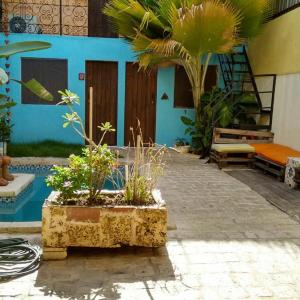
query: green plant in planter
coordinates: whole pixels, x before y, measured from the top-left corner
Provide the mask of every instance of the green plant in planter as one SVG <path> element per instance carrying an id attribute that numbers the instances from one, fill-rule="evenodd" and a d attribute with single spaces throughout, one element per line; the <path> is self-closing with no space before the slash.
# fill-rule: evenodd
<path id="1" fill-rule="evenodd" d="M 106 178 L 111 175 L 116 164 L 116 155 L 110 150 L 106 144 L 102 144 L 103 139 L 107 132 L 115 131 L 109 122 L 102 124 L 97 128 L 103 132 L 103 134 L 98 145 L 86 134 L 82 120 L 74 108 L 74 105 L 80 104 L 80 100 L 78 96 L 70 91 L 66 90 L 60 93 L 62 96 L 62 101 L 58 104 L 66 104 L 70 112 L 65 114 L 63 117 L 65 121 L 63 125 L 64 128 L 70 126 L 82 137 L 87 141 L 88 147 L 83 147 L 81 156 L 75 155 L 71 155 L 69 158 L 69 166 L 65 167 L 55 166 L 53 169 L 54 174 L 48 177 L 46 181 L 47 185 L 60 192 L 60 199 L 63 204 L 69 201 L 80 200 L 79 193 L 81 191 L 88 191 L 88 196 L 87 200 L 88 204 L 93 204 L 93 202 L 98 201 L 99 196 L 104 184 Z"/>
<path id="2" fill-rule="evenodd" d="M 151 204 L 153 200 L 151 193 L 157 184 L 158 179 L 163 173 L 165 165 L 164 158 L 166 151 L 166 147 L 162 146 L 158 147 L 157 145 L 150 143 L 145 146 L 140 126 L 138 125 L 139 134 L 135 140 L 134 131 L 131 127 L 131 129 L 135 147 L 135 152 L 134 159 L 130 165 L 126 166 L 125 175 L 124 198 L 125 202 L 133 204 Z"/>
<path id="3" fill-rule="evenodd" d="M 12 129 L 13 125 L 10 124 L 8 119 L 4 117 L 3 117 L 1 118 L 0 119 L 0 141 L 3 142 L 8 142 L 10 139 Z"/>
<path id="4" fill-rule="evenodd" d="M 135 149 L 135 154 L 134 159 L 130 164 L 125 167 L 125 174 L 117 168 L 118 163 L 116 154 L 112 152 L 106 144 L 102 144 L 104 138 L 107 132 L 115 131 L 109 122 L 101 124 L 98 128 L 103 134 L 98 145 L 86 134 L 82 120 L 74 108 L 74 105 L 78 105 L 80 101 L 79 97 L 70 91 L 66 90 L 60 93 L 63 100 L 58 104 L 66 104 L 70 111 L 63 116 L 65 121 L 63 127 L 71 126 L 89 145 L 82 149 L 82 156 L 71 155 L 69 158 L 69 167 L 54 166 L 53 170 L 54 174 L 48 177 L 46 181 L 47 185 L 60 192 L 59 200 L 61 204 L 67 204 L 71 202 L 82 201 L 89 205 L 106 203 L 106 198 L 101 193 L 106 179 L 111 179 L 117 190 L 123 188 L 122 199 L 117 199 L 123 203 L 132 204 L 150 204 L 153 200 L 151 193 L 157 183 L 158 177 L 162 174 L 164 165 L 163 160 L 163 156 L 167 147 L 156 147 L 156 145 L 144 145 L 141 131 L 134 143 Z M 87 191 L 88 197 L 84 198 L 82 191 Z M 113 175 L 118 175 L 119 180 L 114 180 Z M 133 140 L 134 138 L 133 130 L 132 128 Z"/>
<path id="5" fill-rule="evenodd" d="M 234 121 L 235 115 L 236 102 L 232 101 L 232 99 L 227 97 L 222 90 L 218 88 L 214 88 L 211 92 L 203 95 L 202 100 L 202 105 L 200 109 L 201 118 L 202 122 L 195 121 L 182 115 L 181 120 L 187 127 L 185 134 L 190 134 L 192 141 L 191 145 L 194 150 L 201 153 L 204 158 L 209 152 L 212 140 L 213 129 L 218 126 L 222 127 L 226 127 Z"/>
<path id="6" fill-rule="evenodd" d="M 90 148 L 83 148 L 81 156 L 73 155 L 69 156 L 69 166 L 67 167 L 55 166 L 53 169 L 54 175 L 47 177 L 47 184 L 61 193 L 60 197 L 63 203 L 78 198 L 78 191 L 83 191 L 88 190 L 89 192 L 88 201 L 90 205 L 94 200 L 99 200 L 98 197 L 104 184 L 106 178 L 112 175 L 113 167 L 116 162 L 116 158 L 106 145 L 101 145 L 90 152 Z"/>
<path id="7" fill-rule="evenodd" d="M 186 139 L 182 138 L 177 138 L 175 141 L 175 146 L 188 146 L 189 144 Z"/>

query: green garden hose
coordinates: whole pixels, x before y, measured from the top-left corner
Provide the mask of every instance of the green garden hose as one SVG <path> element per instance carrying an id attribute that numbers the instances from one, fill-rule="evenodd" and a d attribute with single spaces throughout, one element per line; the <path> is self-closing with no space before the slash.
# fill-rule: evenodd
<path id="1" fill-rule="evenodd" d="M 17 277 L 26 275 L 33 272 L 39 268 L 41 259 L 41 249 L 37 246 L 33 246 L 29 245 L 27 241 L 23 239 L 19 238 L 13 239 L 4 239 L 0 240 L 0 281 L 6 281 Z"/>

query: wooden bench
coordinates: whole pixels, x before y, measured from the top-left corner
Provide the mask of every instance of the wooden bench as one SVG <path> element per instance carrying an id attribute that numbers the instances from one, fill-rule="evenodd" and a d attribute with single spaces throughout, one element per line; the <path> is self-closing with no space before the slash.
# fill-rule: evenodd
<path id="1" fill-rule="evenodd" d="M 214 129 L 213 138 L 213 144 L 248 144 L 273 143 L 274 135 L 272 132 L 255 131 L 245 130 L 234 129 L 222 128 L 216 128 Z"/>
<path id="2" fill-rule="evenodd" d="M 257 155 L 255 157 L 255 161 L 253 165 L 253 166 L 262 170 L 266 173 L 269 173 L 275 175 L 279 181 L 283 181 L 284 180 L 285 172 L 286 167 L 276 163 L 264 157 Z"/>
<path id="3" fill-rule="evenodd" d="M 259 144 L 255 145 L 256 153 L 256 157 L 255 166 L 262 169 L 266 172 L 271 173 L 276 176 L 279 180 L 283 181 L 289 158 L 300 158 L 300 152 L 290 147 L 284 145 L 273 143 L 275 144 Z"/>
<path id="4" fill-rule="evenodd" d="M 246 145 L 266 143 L 272 143 L 274 135 L 270 132 L 264 132 L 244 130 L 233 129 L 219 128 L 215 128 L 213 135 L 213 143 L 212 148 L 210 154 L 210 161 L 215 161 L 221 169 L 226 167 L 229 165 L 243 165 L 252 166 L 255 161 L 255 150 L 252 146 L 246 147 L 241 147 L 237 146 L 235 150 L 233 146 L 242 144 Z M 223 148 L 216 145 L 225 145 L 221 152 L 218 148 Z M 232 150 L 231 147 L 226 147 L 226 145 L 232 145 Z"/>

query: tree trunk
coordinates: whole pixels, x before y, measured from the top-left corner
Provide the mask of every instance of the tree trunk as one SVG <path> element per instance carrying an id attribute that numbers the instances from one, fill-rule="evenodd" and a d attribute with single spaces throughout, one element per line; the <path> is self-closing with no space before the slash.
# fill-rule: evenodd
<path id="1" fill-rule="evenodd" d="M 206 58 L 205 63 L 202 67 L 202 63 L 201 65 L 202 56 L 196 57 L 189 62 L 190 67 L 185 69 L 191 71 L 188 75 L 192 88 L 194 105 L 195 109 L 195 121 L 197 122 L 201 122 L 201 98 L 205 91 L 204 88 L 205 84 L 205 80 L 209 63 L 212 56 L 212 55 L 213 54 L 209 53 Z"/>

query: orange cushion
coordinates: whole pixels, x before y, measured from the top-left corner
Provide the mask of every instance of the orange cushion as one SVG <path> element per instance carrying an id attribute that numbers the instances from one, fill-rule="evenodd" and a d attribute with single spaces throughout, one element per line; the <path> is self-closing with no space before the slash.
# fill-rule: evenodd
<path id="1" fill-rule="evenodd" d="M 289 147 L 277 144 L 251 144 L 255 149 L 257 154 L 262 157 L 284 166 L 286 165 L 289 157 L 300 157 L 300 151 L 297 151 Z"/>

